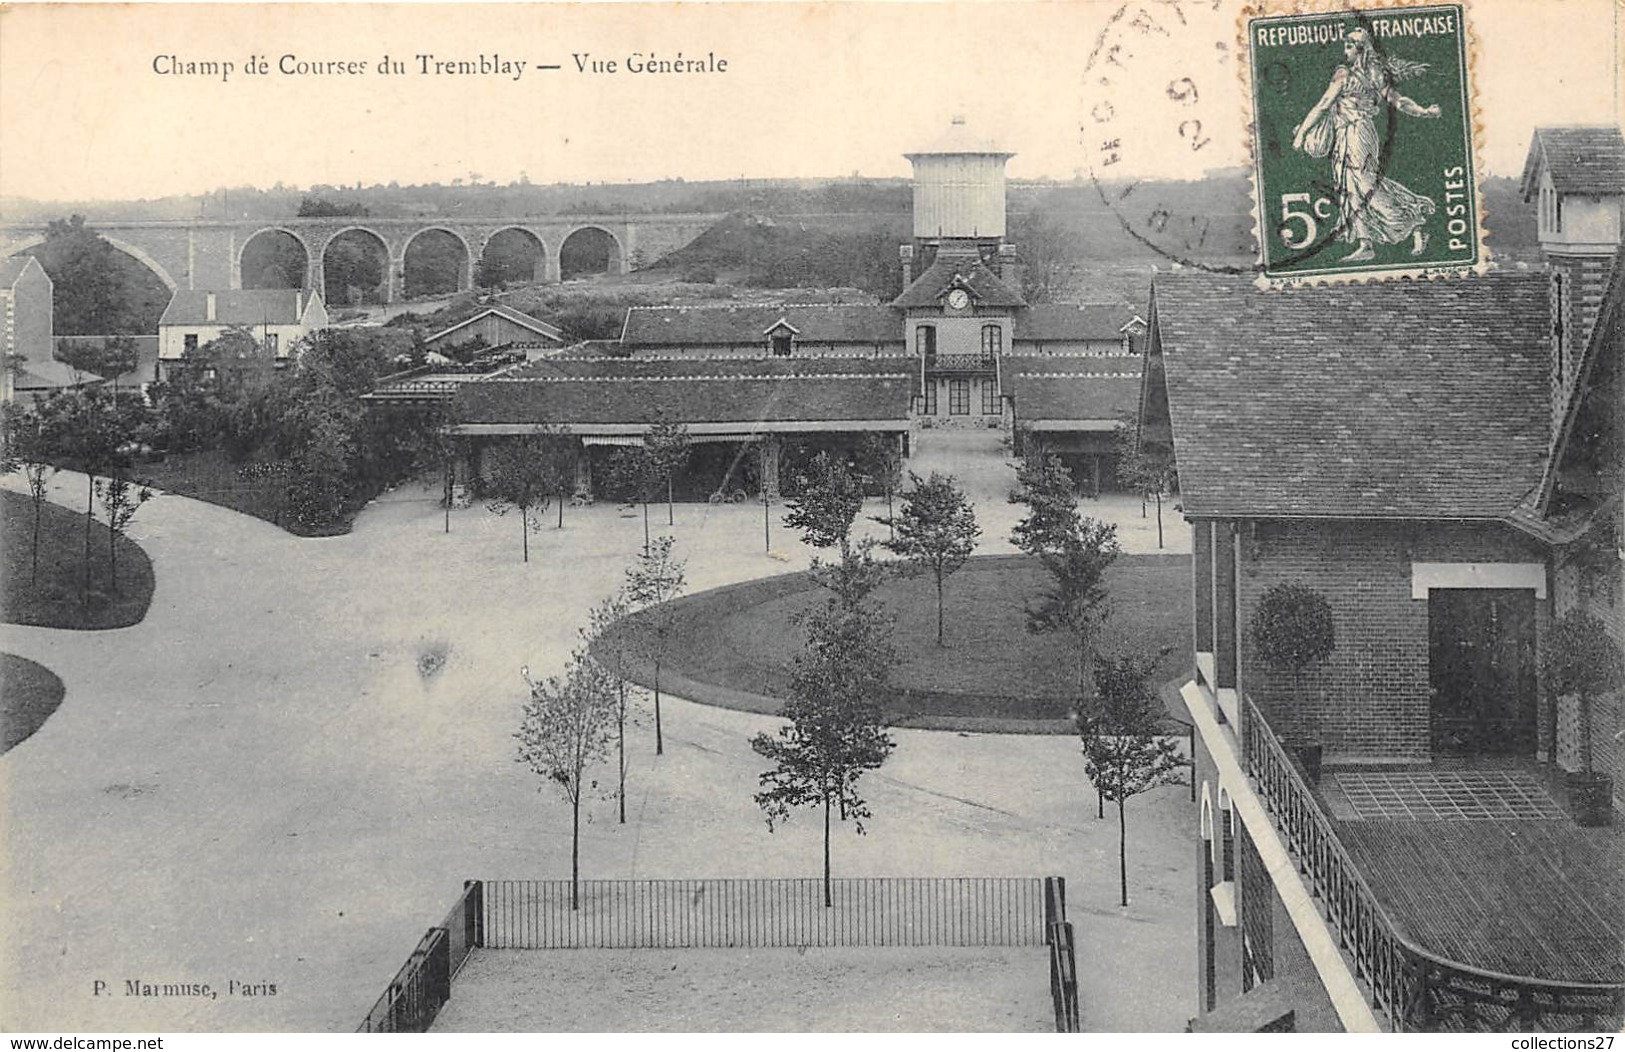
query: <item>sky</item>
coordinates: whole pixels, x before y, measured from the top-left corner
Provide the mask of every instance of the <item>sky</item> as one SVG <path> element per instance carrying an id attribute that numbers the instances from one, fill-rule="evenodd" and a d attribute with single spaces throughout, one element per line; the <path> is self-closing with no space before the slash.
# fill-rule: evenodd
<path id="1" fill-rule="evenodd" d="M 754 177 L 907 176 L 906 150 L 936 138 L 954 114 L 1016 154 L 1007 168 L 1014 180 L 1086 176 L 1100 153 L 1080 130 L 1099 105 L 1110 105 L 1123 138 L 1118 176 L 1188 178 L 1247 162 L 1245 97 L 1236 62 L 1239 3 L 1221 0 L 939 2 L 454 5 L 21 5 L 0 10 L 0 195 L 64 201 L 152 197 L 234 186 L 480 181 L 590 182 Z M 1474 77 L 1482 127 L 1480 162 L 1490 174 L 1517 175 L 1536 124 L 1618 122 L 1619 16 L 1610 0 L 1479 0 L 1467 6 L 1476 45 Z M 1097 42 L 1116 40 L 1143 6 L 1158 26 L 1110 84 L 1101 84 Z M 627 70 L 636 55 L 673 59 L 726 60 L 726 71 L 662 74 Z M 500 64 L 492 74 L 424 74 L 420 57 Z M 284 55 L 293 63 L 359 63 L 342 73 L 279 72 Z M 1175 112 L 1167 88 L 1181 76 L 1198 85 L 1198 96 Z M 1180 133 L 1200 119 L 1204 149 L 1193 152 Z M 581 72 L 577 58 L 615 61 L 615 72 Z M 211 61 L 223 65 L 217 74 L 170 72 Z M 379 74 L 384 56 L 404 64 L 404 73 Z M 268 73 L 248 73 L 251 55 L 265 58 Z M 516 80 L 502 62 L 526 66 Z"/>

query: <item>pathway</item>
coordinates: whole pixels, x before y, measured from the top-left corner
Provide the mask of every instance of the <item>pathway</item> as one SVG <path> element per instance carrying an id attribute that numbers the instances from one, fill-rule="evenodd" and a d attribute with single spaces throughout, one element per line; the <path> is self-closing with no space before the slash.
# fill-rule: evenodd
<path id="1" fill-rule="evenodd" d="M 641 538 L 641 523 L 610 506 L 567 511 L 565 529 L 544 528 L 521 565 L 516 522 L 475 508 L 454 512 L 449 536 L 429 490 L 405 489 L 367 510 L 350 536 L 307 541 L 215 506 L 166 495 L 145 506 L 130 531 L 153 558 L 158 584 L 147 620 L 129 629 L 87 634 L 0 625 L 0 648 L 52 668 L 68 689 L 62 708 L 29 740 L 0 759 L 0 791 L 7 801 L 0 851 L 0 1028 L 12 1031 L 351 1030 L 466 877 L 554 877 L 568 874 L 568 810 L 512 758 L 525 664 L 540 673 L 560 667 L 590 604 L 612 589 Z M 1194 1011 L 1188 838 L 1192 824 L 1185 789 L 1162 789 L 1130 806 L 1134 907 L 1115 906 L 1116 823 L 1097 820 L 1072 740 L 899 731 L 896 755 L 867 782 L 875 817 L 867 837 L 838 833 L 834 863 L 841 874 L 1067 875 L 1085 957 L 1085 1025 L 1098 1029 L 1178 1029 Z M 770 834 L 751 800 L 760 764 L 747 740 L 776 720 L 670 700 L 665 710 L 668 755 L 652 758 L 647 725 L 633 729 L 632 824 L 616 826 L 610 803 L 593 803 L 582 855 L 591 876 L 804 876 L 818 863 L 818 823 L 794 820 Z M 676 531 L 692 590 L 804 566 L 808 553 L 780 526 L 766 556 L 756 507 L 678 506 Z M 72 509 L 84 479 L 58 475 L 56 498 Z M 431 648 L 450 655 L 438 673 L 420 676 L 417 657 Z"/>

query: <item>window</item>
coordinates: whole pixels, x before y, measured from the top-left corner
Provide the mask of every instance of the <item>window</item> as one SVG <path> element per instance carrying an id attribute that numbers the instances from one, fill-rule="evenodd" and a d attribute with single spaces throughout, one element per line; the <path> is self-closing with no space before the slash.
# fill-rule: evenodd
<path id="1" fill-rule="evenodd" d="M 938 400 L 937 383 L 933 380 L 928 380 L 924 388 L 921 414 L 931 416 L 938 415 Z"/>
<path id="2" fill-rule="evenodd" d="M 934 357 L 936 353 L 936 327 L 932 325 L 919 325 L 916 330 L 916 354 L 922 357 Z"/>
<path id="3" fill-rule="evenodd" d="M 273 357 L 277 355 L 279 346 L 279 334 L 273 333 L 267 333 L 264 338 L 264 347 L 267 353 Z"/>
<path id="4" fill-rule="evenodd" d="M 1002 353 L 1003 332 L 1002 327 L 994 324 L 982 326 L 981 335 L 981 352 L 984 357 L 996 356 Z"/>
<path id="5" fill-rule="evenodd" d="M 985 415 L 995 415 L 1000 413 L 999 397 L 996 382 L 990 379 L 984 379 L 981 384 L 982 403 L 981 412 Z"/>
<path id="6" fill-rule="evenodd" d="M 968 415 L 970 403 L 969 392 L 970 382 L 968 378 L 954 378 L 949 380 L 949 415 Z"/>
<path id="7" fill-rule="evenodd" d="M 788 357 L 792 355 L 793 345 L 793 338 L 789 333 L 777 332 L 771 336 L 771 351 L 774 356 L 783 357 Z"/>
<path id="8" fill-rule="evenodd" d="M 194 333 L 184 334 L 183 341 L 183 354 L 189 355 L 194 354 L 198 349 L 198 335 Z"/>

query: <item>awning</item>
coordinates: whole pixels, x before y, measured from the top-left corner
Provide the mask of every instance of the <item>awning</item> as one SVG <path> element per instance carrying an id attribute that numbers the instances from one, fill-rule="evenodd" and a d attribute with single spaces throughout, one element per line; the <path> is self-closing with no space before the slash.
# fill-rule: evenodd
<path id="1" fill-rule="evenodd" d="M 585 446 L 640 446 L 644 444 L 643 435 L 585 435 L 581 440 Z"/>

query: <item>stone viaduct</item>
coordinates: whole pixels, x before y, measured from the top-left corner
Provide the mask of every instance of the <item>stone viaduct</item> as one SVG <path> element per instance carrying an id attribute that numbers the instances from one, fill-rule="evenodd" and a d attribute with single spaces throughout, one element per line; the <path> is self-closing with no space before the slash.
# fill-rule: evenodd
<path id="1" fill-rule="evenodd" d="M 305 287 L 323 289 L 325 254 L 336 238 L 353 230 L 371 241 L 388 260 L 386 301 L 404 297 L 406 252 L 418 236 L 437 230 L 458 239 L 464 249 L 458 289 L 472 288 L 474 268 L 491 238 L 505 231 L 517 231 L 533 240 L 541 253 L 536 280 L 557 282 L 561 278 L 560 253 L 571 238 L 607 235 L 610 241 L 608 272 L 625 273 L 635 261 L 651 262 L 687 244 L 723 217 L 719 214 L 626 214 L 618 215 L 553 215 L 516 217 L 422 218 L 332 217 L 265 220 L 164 220 L 94 221 L 89 224 L 112 245 L 145 265 L 171 290 L 241 288 L 243 251 L 259 235 L 282 231 L 301 243 L 306 259 Z M 0 258 L 43 242 L 43 226 L 0 225 Z"/>

